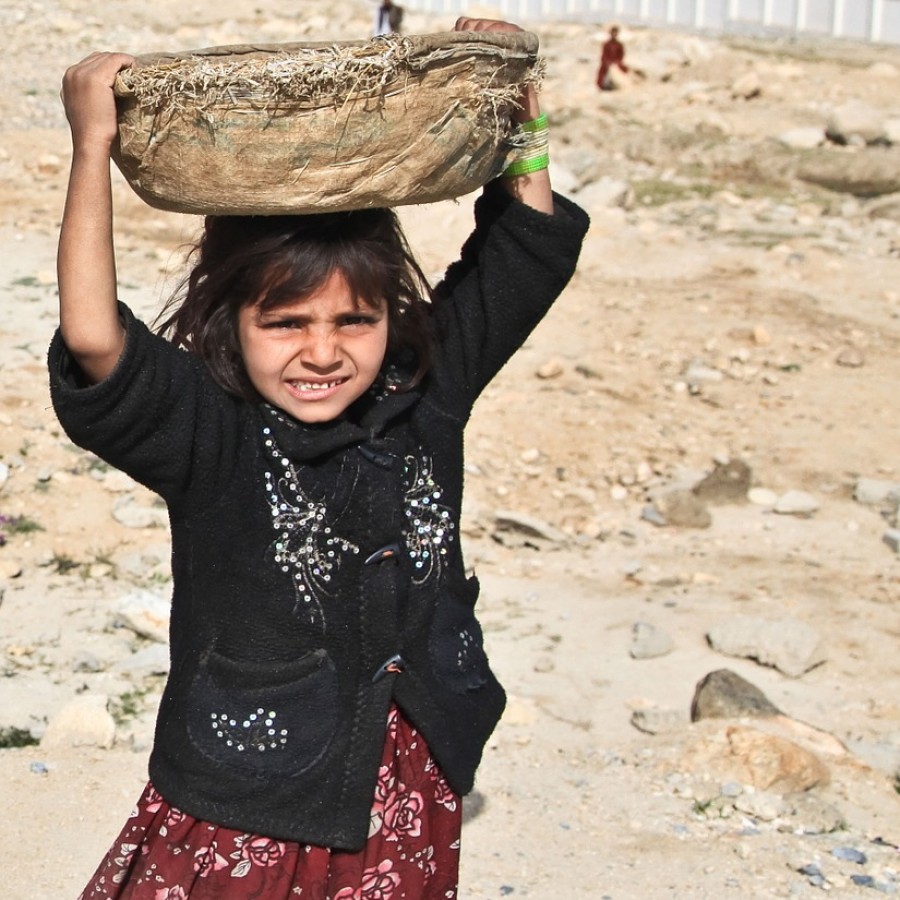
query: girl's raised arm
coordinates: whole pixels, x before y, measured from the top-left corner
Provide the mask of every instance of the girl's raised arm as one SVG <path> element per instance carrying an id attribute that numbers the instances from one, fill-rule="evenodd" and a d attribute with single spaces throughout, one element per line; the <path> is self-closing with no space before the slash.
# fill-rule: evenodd
<path id="1" fill-rule="evenodd" d="M 506 189 L 518 200 L 542 212 L 552 215 L 554 210 L 550 179 L 547 167 L 526 174 L 518 175 L 504 175 L 502 180 Z M 515 32 L 523 30 L 514 24 L 496 20 L 460 17 L 455 24 L 455 31 L 486 31 Z M 541 115 L 540 103 L 537 92 L 530 84 L 525 90 L 519 100 L 520 107 L 516 112 L 515 118 L 521 124 L 535 124 Z"/>
<path id="2" fill-rule="evenodd" d="M 123 350 L 125 337 L 118 313 L 115 257 L 113 243 L 113 216 L 110 171 L 110 152 L 116 133 L 116 112 L 113 86 L 117 73 L 132 63 L 131 56 L 118 53 L 95 53 L 68 69 L 63 79 L 62 98 L 71 132 L 73 151 L 69 182 L 60 235 L 57 262 L 60 305 L 60 328 L 64 343 L 92 384 L 101 381 L 113 370 Z"/>

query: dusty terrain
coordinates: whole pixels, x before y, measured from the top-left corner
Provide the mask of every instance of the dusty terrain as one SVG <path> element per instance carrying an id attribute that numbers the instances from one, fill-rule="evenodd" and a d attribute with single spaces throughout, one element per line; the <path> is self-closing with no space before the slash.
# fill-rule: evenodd
<path id="1" fill-rule="evenodd" d="M 555 184 L 585 205 L 594 220 L 578 274 L 548 319 L 483 398 L 470 428 L 466 554 L 483 582 L 483 618 L 492 660 L 510 694 L 510 707 L 487 752 L 464 831 L 462 898 L 673 898 L 863 896 L 900 893 L 900 558 L 895 548 L 897 495 L 863 498 L 859 481 L 900 484 L 900 166 L 888 139 L 804 149 L 777 139 L 791 128 L 824 129 L 832 113 L 853 100 L 889 123 L 900 118 L 900 53 L 854 44 L 738 40 L 634 30 L 622 34 L 640 76 L 602 95 L 593 84 L 602 23 L 537 26 L 549 64 L 544 94 L 553 129 Z M 243 42 L 365 37 L 370 20 L 367 4 L 160 0 L 154 3 L 59 0 L 0 8 L 6 47 L 0 65 L 0 505 L 6 544 L 0 548 L 0 729 L 8 748 L 0 750 L 0 868 L 5 898 L 74 898 L 122 825 L 142 784 L 159 677 L 128 663 L 153 644 L 113 618 L 121 599 L 139 589 L 165 595 L 167 541 L 152 498 L 67 443 L 49 407 L 43 359 L 55 322 L 54 254 L 70 145 L 56 92 L 65 66 L 94 49 L 160 50 Z M 117 237 L 122 299 L 150 318 L 166 296 L 197 222 L 146 208 L 117 178 Z M 821 638 L 815 665 L 797 675 L 713 648 L 706 635 L 737 615 L 804 625 Z M 696 682 L 718 669 L 730 669 L 761 689 L 784 717 L 689 721 Z M 661 489 L 694 484 L 725 459 L 748 464 L 753 502 L 707 503 L 707 523 L 662 514 Z M 469 228 L 472 198 L 403 212 L 412 242 L 430 273 L 440 274 Z M 85 695 L 103 698 L 117 725 L 109 747 L 35 743 L 66 704 Z M 634 652 L 636 622 L 664 638 L 657 655 Z M 441 31 L 453 22 L 409 13 L 408 30 Z M 864 188 L 850 176 L 868 164 L 877 170 Z M 762 741 L 760 754 L 741 751 L 741 737 Z"/>

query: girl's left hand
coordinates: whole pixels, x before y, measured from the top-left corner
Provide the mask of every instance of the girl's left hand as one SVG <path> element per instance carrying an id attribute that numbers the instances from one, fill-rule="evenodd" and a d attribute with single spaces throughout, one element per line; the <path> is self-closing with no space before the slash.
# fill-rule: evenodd
<path id="1" fill-rule="evenodd" d="M 454 31 L 485 31 L 508 32 L 519 32 L 525 30 L 514 24 L 499 20 L 475 18 L 461 17 L 456 20 Z"/>

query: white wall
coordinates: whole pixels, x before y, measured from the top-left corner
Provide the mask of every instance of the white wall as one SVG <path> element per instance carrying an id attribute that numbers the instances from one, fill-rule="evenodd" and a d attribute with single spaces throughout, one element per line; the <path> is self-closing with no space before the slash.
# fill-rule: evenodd
<path id="1" fill-rule="evenodd" d="M 900 0 L 473 0 L 480 9 L 493 7 L 500 18 L 524 22 L 545 19 L 570 19 L 602 22 L 612 19 L 630 23 L 662 26 L 666 25 L 734 32 L 744 30 L 788 31 L 900 44 Z M 465 14 L 468 0 L 402 0 L 407 7 L 446 15 Z"/>

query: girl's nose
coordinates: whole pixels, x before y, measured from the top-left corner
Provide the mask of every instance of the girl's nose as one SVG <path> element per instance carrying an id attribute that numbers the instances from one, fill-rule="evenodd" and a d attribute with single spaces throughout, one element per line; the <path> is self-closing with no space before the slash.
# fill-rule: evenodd
<path id="1" fill-rule="evenodd" d="M 306 340 L 301 351 L 301 359 L 306 363 L 321 368 L 333 365 L 337 359 L 334 337 L 331 333 L 311 332 L 306 336 Z"/>

